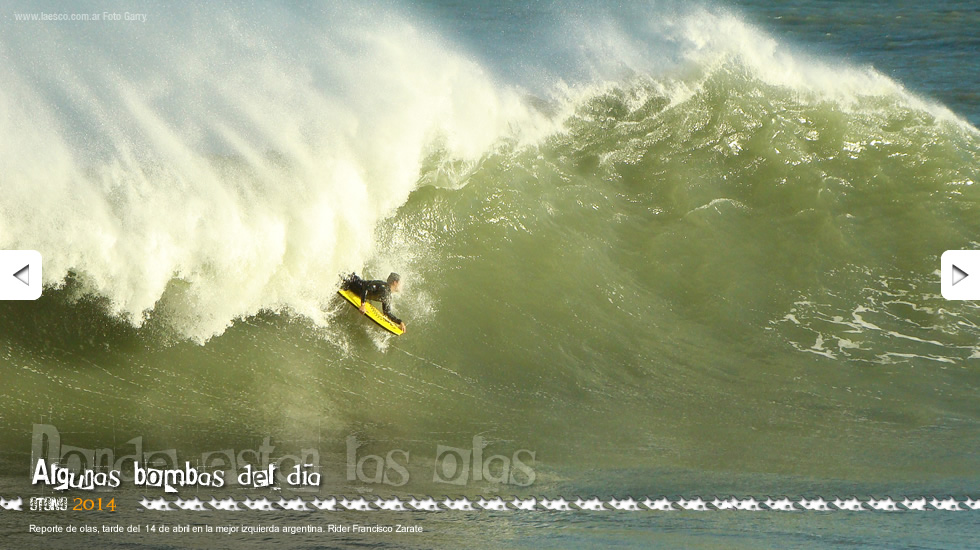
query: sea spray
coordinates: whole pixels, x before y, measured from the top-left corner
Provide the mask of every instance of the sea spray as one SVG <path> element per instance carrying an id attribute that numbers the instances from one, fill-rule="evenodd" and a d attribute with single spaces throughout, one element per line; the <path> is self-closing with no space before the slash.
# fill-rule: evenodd
<path id="1" fill-rule="evenodd" d="M 233 320 L 266 309 L 288 309 L 322 320 L 321 309 L 340 271 L 359 269 L 375 250 L 374 233 L 377 222 L 393 213 L 415 187 L 421 160 L 436 146 L 444 158 L 473 162 L 501 139 L 522 140 L 548 123 L 523 103 L 515 90 L 497 86 L 475 65 L 405 21 L 377 13 L 351 14 L 327 8 L 311 17 L 270 6 L 255 14 L 216 5 L 156 12 L 154 25 L 99 28 L 76 25 L 53 26 L 40 43 L 27 25 L 12 28 L 0 45 L 9 63 L 3 64 L 2 121 L 5 195 L 1 206 L 3 247 L 39 249 L 45 257 L 45 284 L 58 287 L 71 271 L 86 291 L 107 297 L 110 309 L 138 326 L 155 306 L 167 311 L 168 321 L 187 337 L 203 340 L 223 331 Z"/>

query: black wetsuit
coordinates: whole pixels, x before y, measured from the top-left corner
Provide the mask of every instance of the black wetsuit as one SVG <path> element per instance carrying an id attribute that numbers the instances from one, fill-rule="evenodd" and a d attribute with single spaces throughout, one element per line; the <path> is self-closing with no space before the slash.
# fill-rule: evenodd
<path id="1" fill-rule="evenodd" d="M 342 289 L 351 291 L 360 297 L 363 305 L 368 300 L 381 301 L 383 312 L 394 324 L 398 325 L 402 323 L 401 319 L 397 318 L 392 312 L 390 304 L 391 292 L 390 286 L 386 281 L 374 280 L 370 281 L 364 280 L 352 273 L 345 278 L 342 285 Z"/>

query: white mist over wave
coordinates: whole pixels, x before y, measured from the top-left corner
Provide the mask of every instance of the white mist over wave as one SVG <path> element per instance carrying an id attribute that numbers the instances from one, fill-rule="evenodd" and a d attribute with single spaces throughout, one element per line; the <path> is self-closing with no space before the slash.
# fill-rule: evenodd
<path id="1" fill-rule="evenodd" d="M 521 89 L 494 81 L 475 63 L 403 15 L 386 10 L 316 6 L 239 8 L 218 3 L 179 9 L 150 4 L 147 23 L 7 23 L 0 41 L 0 190 L 0 248 L 33 248 L 44 254 L 46 285 L 61 285 L 70 271 L 77 274 L 83 290 L 108 298 L 112 312 L 139 326 L 154 309 L 185 336 L 201 341 L 220 333 L 236 319 L 267 309 L 287 309 L 322 323 L 337 273 L 361 268 L 378 249 L 376 226 L 404 203 L 419 181 L 422 158 L 436 150 L 446 159 L 472 164 L 504 141 L 531 145 L 558 130 L 567 112 L 604 89 L 621 84 L 622 69 L 652 77 L 676 104 L 692 96 L 711 69 L 731 62 L 771 85 L 805 91 L 817 101 L 852 102 L 856 97 L 883 95 L 924 107 L 897 84 L 871 70 L 841 69 L 799 60 L 762 33 L 729 14 L 702 10 L 641 20 L 642 31 L 619 27 L 613 18 L 573 23 L 565 30 L 581 42 L 583 64 L 597 64 L 586 82 L 556 82 L 559 109 L 549 118 L 525 103 Z M 682 68 L 692 66 L 702 75 L 692 82 Z M 95 4 L 73 10 L 101 12 Z M 528 53 L 531 63 L 548 51 Z M 935 115 L 949 111 L 927 106 Z"/>
<path id="2" fill-rule="evenodd" d="M 596 78 L 617 81 L 625 77 L 653 75 L 653 88 L 676 104 L 682 103 L 697 93 L 706 80 L 718 72 L 727 71 L 799 94 L 801 102 L 828 102 L 847 112 L 861 111 L 869 107 L 865 100 L 885 98 L 896 105 L 923 112 L 938 120 L 952 124 L 967 132 L 976 133 L 976 128 L 941 104 L 921 98 L 907 91 L 901 84 L 870 67 L 855 67 L 843 61 L 811 55 L 802 48 L 776 39 L 730 10 L 693 4 L 681 8 L 670 2 L 635 5 L 618 13 L 602 13 L 570 18 L 553 34 L 557 37 L 575 36 L 576 64 L 589 67 L 587 73 Z M 872 104 L 871 110 L 881 109 L 881 104 Z"/>
<path id="3" fill-rule="evenodd" d="M 199 6 L 190 13 L 157 10 L 146 25 L 115 23 L 21 23 L 0 41 L 2 91 L 0 95 L 0 158 L 4 158 L 0 230 L 2 248 L 33 248 L 43 252 L 46 285 L 61 285 L 70 270 L 76 272 L 86 290 L 109 298 L 113 310 L 137 325 L 158 304 L 185 335 L 201 340 L 223 331 L 232 320 L 265 309 L 288 308 L 316 319 L 341 270 L 359 269 L 374 251 L 375 224 L 403 204 L 416 184 L 422 157 L 434 146 L 449 158 L 474 161 L 502 139 L 518 140 L 548 128 L 545 119 L 523 104 L 517 91 L 496 86 L 477 66 L 402 19 L 375 13 L 299 13 L 267 7 L 254 14 Z"/>

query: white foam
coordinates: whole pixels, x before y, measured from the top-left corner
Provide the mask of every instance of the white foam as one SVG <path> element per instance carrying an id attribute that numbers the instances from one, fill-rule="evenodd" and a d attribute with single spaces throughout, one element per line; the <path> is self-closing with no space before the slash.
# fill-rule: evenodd
<path id="1" fill-rule="evenodd" d="M 0 65 L 0 158 L 4 159 L 0 248 L 39 249 L 45 257 L 45 284 L 60 285 L 70 270 L 77 272 L 86 289 L 110 298 L 112 310 L 139 325 L 154 307 L 185 335 L 201 341 L 221 332 L 235 319 L 266 309 L 290 309 L 322 322 L 321 307 L 331 295 L 339 272 L 361 268 L 375 251 L 375 226 L 404 202 L 417 183 L 421 159 L 437 145 L 448 158 L 474 162 L 502 140 L 533 142 L 553 129 L 548 120 L 525 105 L 519 90 L 497 85 L 477 65 L 402 18 L 355 10 L 349 15 L 338 9 L 308 21 L 284 8 L 268 7 L 261 13 L 241 14 L 201 5 L 189 17 L 162 17 L 137 29 L 118 25 L 97 30 L 81 25 L 22 25 L 0 38 L 0 57 L 20 61 Z"/>

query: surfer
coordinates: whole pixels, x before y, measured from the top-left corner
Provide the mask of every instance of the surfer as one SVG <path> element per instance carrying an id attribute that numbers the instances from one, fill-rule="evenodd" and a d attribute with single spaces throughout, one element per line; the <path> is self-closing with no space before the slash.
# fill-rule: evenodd
<path id="1" fill-rule="evenodd" d="M 360 278 L 357 274 L 353 273 L 344 278 L 341 288 L 352 292 L 359 296 L 361 300 L 359 311 L 365 314 L 367 300 L 381 301 L 383 312 L 391 321 L 399 326 L 403 332 L 407 330 L 404 322 L 393 314 L 390 304 L 391 293 L 400 291 L 401 285 L 400 276 L 393 272 L 388 276 L 387 281 L 375 280 L 368 281 Z"/>

